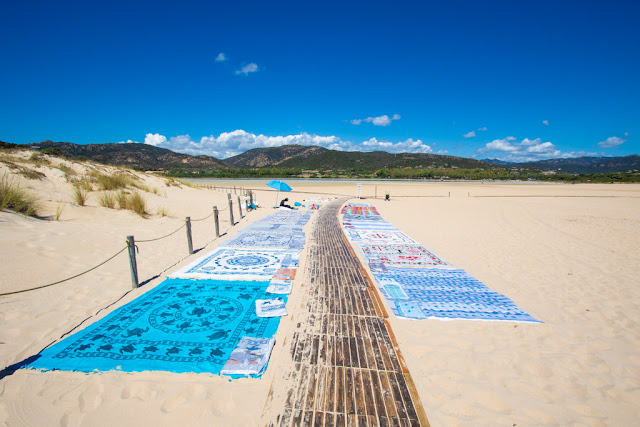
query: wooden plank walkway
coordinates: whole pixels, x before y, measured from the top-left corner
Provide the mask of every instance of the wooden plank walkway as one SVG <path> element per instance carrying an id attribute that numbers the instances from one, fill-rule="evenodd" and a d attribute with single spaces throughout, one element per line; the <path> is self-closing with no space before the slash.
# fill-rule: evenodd
<path id="1" fill-rule="evenodd" d="M 286 397 L 284 406 L 269 424 L 283 426 L 299 425 L 330 426 L 400 426 L 429 425 L 412 380 L 400 353 L 386 318 L 386 312 L 372 283 L 346 239 L 337 219 L 337 211 L 345 199 L 328 204 L 320 210 L 313 229 L 305 272 L 305 305 L 308 311 L 297 323 L 290 346 L 290 368 L 282 377 L 275 381 L 271 391 Z M 279 387 L 287 390 L 275 390 Z"/>

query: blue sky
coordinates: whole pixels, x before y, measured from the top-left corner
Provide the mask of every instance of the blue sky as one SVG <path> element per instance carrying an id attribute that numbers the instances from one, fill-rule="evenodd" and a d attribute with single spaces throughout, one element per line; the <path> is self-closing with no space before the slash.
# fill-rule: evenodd
<path id="1" fill-rule="evenodd" d="M 525 2 L 457 1 L 435 2 L 233 2 L 117 1 L 103 2 L 4 2 L 0 8 L 0 140 L 17 143 L 37 142 L 46 139 L 79 143 L 144 142 L 191 154 L 207 154 L 222 158 L 253 148 L 295 143 L 347 150 L 439 153 L 466 157 L 526 160 L 587 155 L 623 155 L 640 153 L 640 5 L 636 2 Z"/>

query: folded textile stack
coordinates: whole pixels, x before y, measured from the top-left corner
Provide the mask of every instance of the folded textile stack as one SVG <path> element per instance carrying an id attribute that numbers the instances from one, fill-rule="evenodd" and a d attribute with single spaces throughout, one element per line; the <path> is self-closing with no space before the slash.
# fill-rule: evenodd
<path id="1" fill-rule="evenodd" d="M 482 283 L 462 270 L 457 269 L 383 219 L 371 204 L 348 204 L 342 208 L 342 224 L 346 237 L 357 246 L 367 260 L 371 271 L 381 291 L 395 315 L 402 318 L 419 319 L 435 318 L 444 319 L 496 320 L 540 322 L 514 304 L 510 299 L 491 290 Z"/>

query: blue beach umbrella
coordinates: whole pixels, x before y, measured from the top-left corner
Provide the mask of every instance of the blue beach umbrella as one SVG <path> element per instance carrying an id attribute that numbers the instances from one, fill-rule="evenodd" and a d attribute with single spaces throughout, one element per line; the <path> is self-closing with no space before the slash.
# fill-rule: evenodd
<path id="1" fill-rule="evenodd" d="M 283 191 L 288 192 L 292 190 L 290 186 L 284 182 L 275 180 L 265 184 L 268 186 L 277 190 L 278 190 L 276 198 L 276 206 L 278 206 L 278 202 L 279 191 Z"/>

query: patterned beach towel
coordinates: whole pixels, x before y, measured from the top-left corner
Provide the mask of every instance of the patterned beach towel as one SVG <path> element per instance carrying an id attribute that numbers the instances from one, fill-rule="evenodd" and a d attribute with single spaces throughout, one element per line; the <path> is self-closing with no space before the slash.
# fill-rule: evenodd
<path id="1" fill-rule="evenodd" d="M 369 222 L 384 221 L 382 217 L 378 215 L 363 215 L 345 214 L 343 218 L 343 221 L 367 221 Z"/>
<path id="2" fill-rule="evenodd" d="M 485 285 L 462 270 L 428 269 L 387 268 L 387 272 L 375 272 L 374 276 L 382 292 L 395 315 L 402 318 L 423 319 L 428 318 L 451 319 L 493 320 L 532 322 L 540 322 L 515 305 L 509 298 L 490 289 Z"/>
<path id="3" fill-rule="evenodd" d="M 399 230 L 394 225 L 388 222 L 384 221 L 343 221 L 343 228 L 347 230 L 357 229 L 372 230 L 391 230 L 389 231 Z"/>
<path id="4" fill-rule="evenodd" d="M 237 283 L 220 281 L 168 279 L 161 284 L 93 324 L 43 351 L 28 367 L 38 369 L 79 371 L 84 372 L 118 370 L 129 372 L 147 371 L 194 372 L 219 373 L 224 364 L 242 336 L 262 337 L 271 338 L 277 330 L 280 318 L 259 318 L 255 312 L 255 300 L 270 297 L 266 292 L 267 282 L 247 282 Z"/>
<path id="5" fill-rule="evenodd" d="M 305 235 L 301 232 L 290 232 L 286 233 L 278 232 L 261 232 L 250 230 L 241 233 L 220 245 L 221 247 L 238 248 L 248 247 L 259 248 L 295 249 L 301 250 L 305 241 Z"/>
<path id="6" fill-rule="evenodd" d="M 269 280 L 281 265 L 282 260 L 291 253 L 284 250 L 218 248 L 170 275 L 171 277 L 205 279 L 226 280 Z"/>
<path id="7" fill-rule="evenodd" d="M 344 230 L 348 239 L 357 243 L 357 242 L 376 244 L 391 244 L 398 243 L 396 244 L 409 243 L 416 243 L 415 241 L 405 234 L 399 231 L 373 230 L 361 230 Z"/>
<path id="8" fill-rule="evenodd" d="M 357 243 L 358 247 L 366 258 L 375 259 L 383 264 L 387 267 L 452 267 L 452 266 L 428 250 L 423 245 L 395 244 L 387 244 L 381 245 Z"/>

